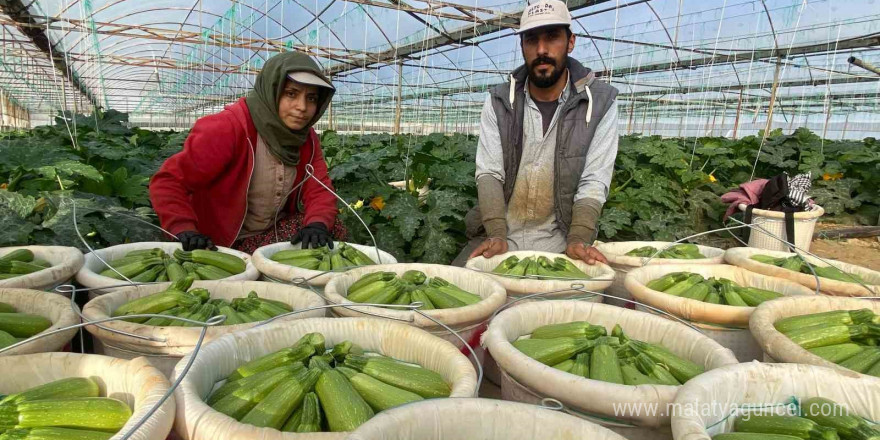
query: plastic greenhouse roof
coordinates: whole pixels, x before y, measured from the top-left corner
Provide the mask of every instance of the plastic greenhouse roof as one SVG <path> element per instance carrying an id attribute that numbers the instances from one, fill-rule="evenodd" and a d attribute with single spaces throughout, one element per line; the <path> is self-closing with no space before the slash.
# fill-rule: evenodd
<path id="1" fill-rule="evenodd" d="M 332 76 L 338 90 L 333 104 L 335 123 L 393 119 L 398 110 L 412 123 L 444 119 L 477 120 L 487 87 L 506 81 L 507 74 L 522 62 L 516 29 L 525 1 L 493 0 L 152 0 L 6 0 L 0 8 L 4 42 L 0 70 L 0 87 L 31 112 L 84 109 L 91 104 L 135 114 L 195 116 L 215 111 L 248 91 L 255 75 L 267 58 L 285 49 L 312 53 Z M 766 105 L 775 82 L 777 110 L 787 119 L 822 114 L 876 115 L 880 76 L 846 62 L 851 56 L 880 65 L 880 2 L 874 0 L 833 1 L 771 0 L 568 0 L 578 41 L 572 55 L 620 90 L 621 119 L 684 115 L 717 115 L 757 111 Z"/>

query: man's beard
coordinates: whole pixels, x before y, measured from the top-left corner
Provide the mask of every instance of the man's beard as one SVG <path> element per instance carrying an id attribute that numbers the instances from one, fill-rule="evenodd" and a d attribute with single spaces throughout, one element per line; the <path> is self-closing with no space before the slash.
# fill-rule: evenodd
<path id="1" fill-rule="evenodd" d="M 557 61 L 548 57 L 538 57 L 531 63 L 529 73 L 529 79 L 532 84 L 539 88 L 549 88 L 556 84 L 564 72 L 565 59 L 561 62 L 557 63 Z M 541 64 L 549 64 L 555 67 L 550 76 L 539 76 L 536 70 Z"/>

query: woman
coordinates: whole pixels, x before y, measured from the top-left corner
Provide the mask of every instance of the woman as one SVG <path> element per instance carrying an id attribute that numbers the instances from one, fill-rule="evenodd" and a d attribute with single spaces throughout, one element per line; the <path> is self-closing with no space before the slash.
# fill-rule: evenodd
<path id="1" fill-rule="evenodd" d="M 270 58 L 258 76 L 249 95 L 216 114 L 200 118 L 191 130 L 182 151 L 167 159 L 150 183 L 150 199 L 164 229 L 174 234 L 186 250 L 199 249 L 215 249 L 215 244 L 251 253 L 258 247 L 284 239 L 291 239 L 294 244 L 302 242 L 304 247 L 332 246 L 331 228 L 339 239 L 343 231 L 336 221 L 336 197 L 321 185 L 332 188 L 317 134 L 312 127 L 321 117 L 328 106 L 335 91 L 316 62 L 303 53 L 287 52 Z M 314 175 L 321 183 L 307 177 L 307 164 Z"/>

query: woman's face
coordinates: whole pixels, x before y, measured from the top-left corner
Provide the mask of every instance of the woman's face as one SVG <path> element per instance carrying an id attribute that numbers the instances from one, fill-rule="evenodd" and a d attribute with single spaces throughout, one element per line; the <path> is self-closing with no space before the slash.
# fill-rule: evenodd
<path id="1" fill-rule="evenodd" d="M 291 130 L 301 130 L 311 121 L 317 111 L 319 96 L 318 88 L 316 86 L 306 85 L 287 80 L 278 104 L 279 116 L 287 128 Z"/>

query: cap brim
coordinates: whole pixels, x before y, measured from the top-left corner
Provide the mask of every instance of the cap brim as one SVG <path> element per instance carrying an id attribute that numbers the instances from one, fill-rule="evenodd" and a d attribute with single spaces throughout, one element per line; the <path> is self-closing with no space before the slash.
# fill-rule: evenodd
<path id="1" fill-rule="evenodd" d="M 542 21 L 531 23 L 525 27 L 516 30 L 514 34 L 521 34 L 528 31 L 540 28 L 557 26 L 562 27 L 570 27 L 572 23 L 562 22 L 555 20 L 548 20 L 546 21 Z"/>
<path id="2" fill-rule="evenodd" d="M 287 75 L 289 80 L 302 84 L 311 85 L 324 88 L 335 89 L 331 84 L 323 80 L 316 75 L 310 72 L 292 72 Z"/>

